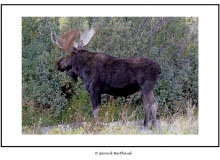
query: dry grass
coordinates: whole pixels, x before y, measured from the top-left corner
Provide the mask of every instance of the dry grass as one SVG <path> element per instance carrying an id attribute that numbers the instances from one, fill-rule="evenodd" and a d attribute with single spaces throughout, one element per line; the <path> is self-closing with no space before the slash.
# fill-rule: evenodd
<path id="1" fill-rule="evenodd" d="M 55 126 L 43 127 L 37 126 L 39 127 L 23 127 L 23 134 L 81 134 L 94 135 L 92 134 L 109 135 L 115 134 L 119 135 L 130 134 L 136 134 L 134 135 L 141 134 L 182 134 L 187 135 L 194 134 L 198 134 L 198 116 L 195 112 L 195 108 L 193 107 L 188 107 L 185 114 L 179 113 L 176 114 L 170 118 L 166 118 L 162 117 L 158 121 L 158 128 L 155 129 L 150 127 L 148 128 L 144 128 L 143 126 L 143 122 L 141 121 L 127 121 L 129 120 L 121 121 L 104 123 L 100 123 L 97 125 L 87 122 L 66 124 Z M 130 116 L 129 119 L 133 119 Z"/>

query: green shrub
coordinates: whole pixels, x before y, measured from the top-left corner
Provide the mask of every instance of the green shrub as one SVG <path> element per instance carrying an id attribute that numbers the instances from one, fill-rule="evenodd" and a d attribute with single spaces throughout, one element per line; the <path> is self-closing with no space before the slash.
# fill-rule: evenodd
<path id="1" fill-rule="evenodd" d="M 35 18 L 27 17 L 22 19 L 22 43 L 23 41 L 22 48 L 22 95 L 23 103 L 24 107 L 27 102 L 33 101 L 33 105 L 40 107 L 47 108 L 54 108 L 54 113 L 59 113 L 67 103 L 67 99 L 65 97 L 65 93 L 62 92 L 62 86 L 67 85 L 67 83 L 71 83 L 70 79 L 64 75 L 59 73 L 55 68 L 56 62 L 62 55 L 58 50 L 53 47 L 50 41 L 50 31 L 53 27 L 53 23 L 55 23 L 55 19 L 47 18 Z"/>
<path id="2" fill-rule="evenodd" d="M 155 96 L 159 103 L 159 114 L 169 116 L 181 110 L 185 110 L 185 104 L 191 102 L 198 105 L 198 18 L 160 17 L 155 18 L 153 17 L 78 17 L 66 18 L 32 17 L 24 17 L 22 20 L 22 100 L 24 108 L 29 105 L 36 106 L 43 108 L 53 108 L 51 114 L 57 114 L 62 119 L 64 114 L 69 122 L 77 119 L 73 117 L 82 117 L 87 120 L 92 119 L 92 110 L 91 101 L 87 92 L 84 88 L 83 84 L 81 80 L 77 83 L 73 83 L 71 79 L 63 73 L 56 71 L 55 67 L 56 63 L 65 53 L 59 50 L 51 44 L 50 37 L 51 30 L 55 31 L 59 34 L 62 30 L 67 30 L 74 28 L 83 30 L 94 25 L 99 28 L 94 38 L 86 49 L 97 52 L 103 52 L 118 57 L 124 57 L 147 56 L 157 61 L 162 66 L 162 72 L 154 89 Z M 142 107 L 142 100 L 140 95 L 135 94 L 126 98 L 120 97 L 114 98 L 114 105 L 112 102 L 112 97 L 108 95 L 102 95 L 102 105 L 104 106 L 101 113 L 103 117 L 109 105 L 112 105 L 112 111 L 115 111 L 113 120 L 120 119 L 120 113 L 124 106 L 129 106 L 135 113 L 137 118 L 143 116 Z M 66 114 L 69 108 L 69 115 Z M 112 112 L 108 112 L 111 116 Z"/>

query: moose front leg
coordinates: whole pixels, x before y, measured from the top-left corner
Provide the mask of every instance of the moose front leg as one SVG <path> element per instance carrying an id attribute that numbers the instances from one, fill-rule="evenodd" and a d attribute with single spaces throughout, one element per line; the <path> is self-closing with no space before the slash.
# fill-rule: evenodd
<path id="1" fill-rule="evenodd" d="M 99 108 L 101 104 L 101 96 L 99 87 L 98 82 L 94 81 L 86 81 L 84 80 L 84 85 L 88 92 L 89 92 L 93 107 L 93 111 L 94 121 L 97 122 L 98 122 L 98 116 Z M 83 76 L 84 79 L 85 79 L 89 78 L 85 76 L 89 76 L 88 75 L 84 73 Z"/>
<path id="2" fill-rule="evenodd" d="M 98 122 L 98 114 L 101 102 L 101 95 L 99 93 L 92 91 L 90 93 L 91 101 L 92 99 L 93 111 L 94 121 L 97 122 Z"/>

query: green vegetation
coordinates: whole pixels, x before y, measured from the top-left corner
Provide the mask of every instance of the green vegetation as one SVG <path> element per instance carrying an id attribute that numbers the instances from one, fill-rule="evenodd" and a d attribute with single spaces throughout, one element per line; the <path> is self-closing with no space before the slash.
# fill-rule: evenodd
<path id="1" fill-rule="evenodd" d="M 117 122 L 123 122 L 128 127 L 133 122 L 137 122 L 143 120 L 144 116 L 141 95 L 135 94 L 126 98 L 118 97 L 118 98 L 105 95 L 102 96 L 102 106 L 99 114 L 100 120 L 103 124 L 100 129 L 87 130 L 93 125 L 87 122 L 92 122 L 92 107 L 90 98 L 80 79 L 76 84 L 64 73 L 58 72 L 55 67 L 57 61 L 66 54 L 55 47 L 50 40 L 50 35 L 51 31 L 55 31 L 59 34 L 72 28 L 80 30 L 84 30 L 94 25 L 99 29 L 91 42 L 85 49 L 97 52 L 103 52 L 118 57 L 124 57 L 147 56 L 155 60 L 161 64 L 162 68 L 162 73 L 154 90 L 155 96 L 159 104 L 158 115 L 163 129 L 159 132 L 165 134 L 166 126 L 168 124 L 185 128 L 179 132 L 167 130 L 166 133 L 171 134 L 195 134 L 198 130 L 197 114 L 198 106 L 198 18 L 190 18 L 134 17 L 75 17 L 67 18 L 59 17 L 24 17 L 22 20 L 22 128 L 24 133 L 37 134 L 39 128 L 49 126 L 54 126 L 62 124 L 79 123 L 78 128 L 61 131 L 57 127 L 49 133 L 52 134 L 87 134 L 91 133 L 108 134 L 128 134 L 139 134 L 138 125 L 122 130 L 123 126 L 116 126 Z M 189 119 L 195 120 L 194 125 L 195 129 L 187 128 Z M 192 116 L 188 117 L 188 109 L 193 112 Z M 186 126 L 180 126 L 185 122 Z"/>

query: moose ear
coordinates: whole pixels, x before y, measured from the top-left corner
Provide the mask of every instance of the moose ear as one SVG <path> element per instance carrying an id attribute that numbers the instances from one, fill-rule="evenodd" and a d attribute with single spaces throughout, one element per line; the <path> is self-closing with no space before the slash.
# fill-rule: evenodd
<path id="1" fill-rule="evenodd" d="M 84 45 L 84 43 L 81 39 L 78 44 L 78 48 L 76 49 L 81 50 L 82 50 L 82 49 Z"/>
<path id="2" fill-rule="evenodd" d="M 70 54 L 76 55 L 76 54 L 78 51 L 78 49 L 73 46 L 67 50 Z"/>

